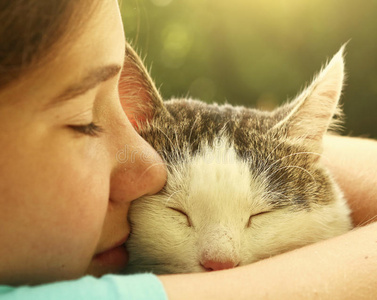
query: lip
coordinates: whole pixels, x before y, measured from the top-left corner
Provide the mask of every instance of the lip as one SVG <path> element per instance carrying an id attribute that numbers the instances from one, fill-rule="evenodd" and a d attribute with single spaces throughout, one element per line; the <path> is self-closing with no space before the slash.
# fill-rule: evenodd
<path id="1" fill-rule="evenodd" d="M 93 257 L 93 260 L 101 265 L 111 266 L 116 267 L 123 267 L 127 264 L 128 260 L 128 254 L 125 245 L 125 243 L 128 237 L 128 235 L 126 235 L 123 239 L 116 243 L 110 248 L 97 254 Z"/>
<path id="2" fill-rule="evenodd" d="M 121 246 L 125 246 L 124 245 L 128 238 L 129 234 L 128 234 L 118 242 L 114 244 L 111 248 L 103 252 L 110 251 L 113 249 L 117 248 Z"/>
<path id="3" fill-rule="evenodd" d="M 116 243 L 114 244 L 110 247 L 94 255 L 97 256 L 112 250 L 113 249 L 117 248 L 123 245 L 124 245 L 127 240 L 129 236 L 129 234 L 128 232 L 125 236 Z"/>

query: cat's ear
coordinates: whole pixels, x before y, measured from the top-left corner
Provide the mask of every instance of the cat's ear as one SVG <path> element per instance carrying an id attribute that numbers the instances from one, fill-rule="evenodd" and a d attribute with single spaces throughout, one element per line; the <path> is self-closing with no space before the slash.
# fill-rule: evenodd
<path id="1" fill-rule="evenodd" d="M 344 80 L 344 61 L 343 57 L 344 49 L 344 45 L 340 50 L 322 70 L 309 86 L 292 102 L 282 109 L 287 112 L 283 118 L 273 128 L 284 128 L 288 138 L 304 141 L 308 145 L 315 151 L 321 152 L 322 138 L 331 125 L 335 124 L 334 116 L 339 115 L 340 111 L 338 103 L 340 98 Z"/>
<path id="2" fill-rule="evenodd" d="M 119 92 L 121 104 L 127 116 L 134 127 L 139 128 L 144 123 L 149 120 L 151 120 L 156 113 L 165 109 L 163 105 L 162 97 L 159 92 L 140 58 L 127 42 L 126 49 L 125 60 L 119 83 Z"/>

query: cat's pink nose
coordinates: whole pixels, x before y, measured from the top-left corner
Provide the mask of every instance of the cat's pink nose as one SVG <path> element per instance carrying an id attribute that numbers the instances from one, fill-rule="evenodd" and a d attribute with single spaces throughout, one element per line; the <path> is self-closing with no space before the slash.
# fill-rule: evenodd
<path id="1" fill-rule="evenodd" d="M 214 271 L 228 269 L 236 267 L 238 264 L 231 260 L 223 262 L 216 261 L 212 260 L 207 260 L 203 262 L 202 265 L 207 271 Z"/>

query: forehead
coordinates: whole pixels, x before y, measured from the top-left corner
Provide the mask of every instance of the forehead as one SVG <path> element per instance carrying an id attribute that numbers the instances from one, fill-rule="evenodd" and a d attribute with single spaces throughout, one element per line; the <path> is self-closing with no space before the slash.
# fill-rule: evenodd
<path id="1" fill-rule="evenodd" d="M 76 29 L 67 27 L 67 32 L 46 59 L 46 62 L 38 66 L 15 82 L 9 87 L 0 92 L 0 98 L 12 98 L 23 99 L 31 103 L 33 99 L 38 99 L 39 103 L 54 96 L 65 86 L 70 85 L 84 77 L 86 73 L 93 69 L 106 65 L 123 63 L 125 44 L 123 28 L 119 11 L 117 1 L 113 0 L 104 0 L 91 11 L 89 16 L 85 17 L 85 21 L 80 28 Z"/>
<path id="2" fill-rule="evenodd" d="M 216 143 L 216 147 L 203 144 L 200 151 L 193 156 L 187 155 L 185 160 L 172 162 L 169 170 L 167 183 L 164 189 L 164 193 L 168 196 L 168 199 L 163 199 L 163 205 L 168 205 L 180 207 L 189 212 L 189 214 L 193 219 L 204 218 L 208 221 L 221 221 L 232 220 L 233 216 L 238 216 L 242 219 L 251 212 L 257 212 L 269 208 L 269 203 L 265 200 L 266 192 L 266 182 L 264 176 L 255 174 L 250 168 L 249 162 L 242 159 L 237 155 L 233 147 L 230 145 L 228 137 L 222 135 Z"/>
<path id="3" fill-rule="evenodd" d="M 71 82 L 81 78 L 91 69 L 99 68 L 104 65 L 109 65 L 122 63 L 125 51 L 125 45 L 123 27 L 119 13 L 117 2 L 112 0 L 106 0 L 101 2 L 93 12 L 78 38 L 74 41 L 67 40 L 67 48 L 63 44 L 63 49 L 58 54 L 53 65 L 50 66 L 57 73 L 63 73 L 68 77 Z"/>
<path id="4" fill-rule="evenodd" d="M 224 134 L 228 136 L 236 151 L 244 157 L 243 153 L 250 152 L 245 150 L 258 149 L 260 144 L 264 145 L 264 135 L 271 126 L 273 120 L 268 113 L 241 107 L 233 107 L 229 105 L 209 105 L 199 101 L 183 99 L 164 102 L 164 105 L 169 113 L 167 116 L 164 111 L 155 115 L 152 128 L 147 129 L 141 133 L 143 137 L 149 141 L 156 149 L 162 152 L 175 153 L 177 147 L 181 149 L 185 149 L 189 148 L 191 154 L 195 154 L 199 150 L 203 141 L 205 141 L 212 145 L 216 138 Z M 165 157 L 168 161 L 170 157 Z M 161 136 L 161 132 L 165 133 Z"/>

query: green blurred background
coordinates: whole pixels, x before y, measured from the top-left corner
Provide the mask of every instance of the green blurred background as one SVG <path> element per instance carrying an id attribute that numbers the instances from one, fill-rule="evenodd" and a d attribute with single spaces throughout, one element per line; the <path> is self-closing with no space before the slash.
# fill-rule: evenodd
<path id="1" fill-rule="evenodd" d="M 377 138 L 377 1 L 333 0 L 186 0 L 123 0 L 121 6 L 127 39 L 131 42 L 141 55 L 146 56 L 146 65 L 152 68 L 152 75 L 164 98 L 187 96 L 211 102 L 236 104 L 267 109 L 271 109 L 292 98 L 307 84 L 320 69 L 323 64 L 337 52 L 342 44 L 349 41 L 346 50 L 346 69 L 348 77 L 342 98 L 343 108 L 346 116 L 343 134 Z"/>

